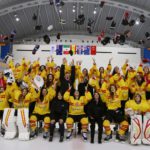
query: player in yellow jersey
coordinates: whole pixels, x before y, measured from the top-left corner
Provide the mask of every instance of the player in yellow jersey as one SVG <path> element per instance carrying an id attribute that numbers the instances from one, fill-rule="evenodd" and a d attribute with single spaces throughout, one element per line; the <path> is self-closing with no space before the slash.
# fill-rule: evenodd
<path id="1" fill-rule="evenodd" d="M 124 116 L 121 110 L 120 109 L 121 107 L 122 93 L 121 89 L 117 88 L 114 84 L 110 85 L 109 90 L 105 89 L 107 90 L 103 91 L 103 97 L 102 95 L 103 100 L 106 104 L 107 108 L 107 112 L 106 117 L 103 123 L 104 129 L 105 127 L 105 132 L 106 136 L 104 140 L 107 141 L 109 141 L 112 137 L 112 132 L 110 127 L 110 123 L 113 121 L 118 124 L 119 124 L 119 129 L 116 135 L 116 139 L 122 141 L 126 140 L 125 139 L 125 133 L 128 128 L 128 122 L 126 121 Z"/>
<path id="2" fill-rule="evenodd" d="M 50 107 L 49 109 L 50 102 L 54 97 L 55 95 L 50 93 L 55 93 L 55 90 L 54 89 L 50 89 L 53 91 L 49 92 L 48 92 L 47 88 L 43 87 L 41 90 L 40 96 L 37 100 L 35 104 L 35 106 L 32 114 L 30 118 L 31 135 L 29 136 L 32 138 L 36 136 L 37 121 L 39 120 L 43 120 L 44 122 L 44 131 L 43 138 L 47 138 L 48 137 L 48 133 L 50 124 Z"/>
<path id="3" fill-rule="evenodd" d="M 4 89 L 5 88 L 0 86 L 0 131 L 3 136 L 4 134 L 4 130 L 2 126 L 1 127 L 1 122 L 3 118 L 4 109 L 7 108 L 9 108 L 9 104 L 7 99 L 7 95 Z"/>
<path id="4" fill-rule="evenodd" d="M 91 93 L 87 91 L 85 92 L 85 96 L 81 96 L 79 95 L 79 91 L 76 90 L 74 93 L 74 96 L 72 96 L 70 95 L 71 87 L 69 87 L 69 90 L 65 92 L 64 96 L 64 100 L 69 103 L 69 113 L 68 117 L 66 121 L 68 133 L 66 138 L 69 139 L 72 135 L 73 130 L 73 126 L 74 122 L 80 122 L 81 124 L 82 131 L 82 135 L 84 140 L 87 140 L 87 134 L 86 136 L 88 124 L 88 119 L 84 111 L 84 107 L 92 98 Z"/>

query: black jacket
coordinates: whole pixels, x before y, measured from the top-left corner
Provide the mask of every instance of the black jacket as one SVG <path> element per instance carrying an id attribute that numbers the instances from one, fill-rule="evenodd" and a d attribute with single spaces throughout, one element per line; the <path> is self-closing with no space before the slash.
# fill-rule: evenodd
<path id="1" fill-rule="evenodd" d="M 52 114 L 61 115 L 59 116 L 63 115 L 67 115 L 68 106 L 67 102 L 66 102 L 63 100 L 59 100 L 56 98 L 54 98 L 51 103 L 50 108 Z"/>
<path id="2" fill-rule="evenodd" d="M 89 118 L 90 116 L 94 118 L 104 117 L 106 114 L 107 109 L 105 103 L 103 103 L 100 99 L 98 103 L 95 103 L 97 102 L 93 99 L 88 105 L 87 111 Z"/>
<path id="3" fill-rule="evenodd" d="M 65 79 L 64 75 L 65 77 L 65 65 L 61 65 L 60 74 L 60 79 L 61 85 L 60 90 L 63 96 L 64 94 L 69 88 L 69 84 L 72 86 L 71 93 L 72 96 L 74 92 L 74 87 L 73 89 L 74 85 L 73 87 L 75 80 L 75 66 L 72 66 L 71 69 L 71 76 L 69 81 Z"/>

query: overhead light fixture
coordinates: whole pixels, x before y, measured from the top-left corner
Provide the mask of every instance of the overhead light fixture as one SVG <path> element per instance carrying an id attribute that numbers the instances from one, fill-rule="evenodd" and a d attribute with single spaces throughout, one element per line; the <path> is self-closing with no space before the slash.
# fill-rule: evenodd
<path id="1" fill-rule="evenodd" d="M 77 6 L 73 5 L 73 9 L 74 8 Z"/>
<path id="2" fill-rule="evenodd" d="M 19 19 L 21 18 L 17 17 L 14 19 L 18 22 L 21 20 Z"/>
<path id="3" fill-rule="evenodd" d="M 83 6 L 81 6 L 81 9 L 83 9 Z"/>
<path id="4" fill-rule="evenodd" d="M 77 11 L 74 9 L 71 11 L 74 13 Z"/>
<path id="5" fill-rule="evenodd" d="M 19 23 L 20 19 L 17 14 L 14 14 L 14 16 L 17 23 L 18 21 Z"/>
<path id="6" fill-rule="evenodd" d="M 62 13 L 62 10 L 60 8 L 59 13 Z"/>
<path id="7" fill-rule="evenodd" d="M 139 25 L 140 23 L 140 21 L 138 17 L 137 20 L 135 22 L 136 25 Z"/>
<path id="8" fill-rule="evenodd" d="M 94 9 L 93 14 L 97 14 L 97 11 L 95 10 Z"/>

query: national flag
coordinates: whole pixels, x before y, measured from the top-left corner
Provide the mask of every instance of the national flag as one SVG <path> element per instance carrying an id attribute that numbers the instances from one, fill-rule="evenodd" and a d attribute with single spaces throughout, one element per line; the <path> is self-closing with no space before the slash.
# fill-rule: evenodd
<path id="1" fill-rule="evenodd" d="M 90 55 L 90 51 L 91 47 L 89 46 L 84 46 L 84 55 Z"/>
<path id="2" fill-rule="evenodd" d="M 76 48 L 76 54 L 81 55 L 85 54 L 84 53 L 84 47 L 79 45 L 77 45 Z"/>
<path id="3" fill-rule="evenodd" d="M 61 45 L 57 45 L 56 48 L 56 55 L 62 55 L 63 53 L 63 46 Z"/>
<path id="4" fill-rule="evenodd" d="M 70 45 L 63 45 L 63 54 L 68 55 L 70 50 Z"/>
<path id="5" fill-rule="evenodd" d="M 56 45 L 50 45 L 50 55 L 54 54 L 54 53 L 56 50 Z"/>
<path id="6" fill-rule="evenodd" d="M 91 46 L 91 53 L 90 54 L 92 55 L 96 55 L 96 46 Z"/>
<path id="7" fill-rule="evenodd" d="M 71 51 L 72 49 L 73 54 L 76 54 L 76 45 L 71 45 L 70 48 Z"/>

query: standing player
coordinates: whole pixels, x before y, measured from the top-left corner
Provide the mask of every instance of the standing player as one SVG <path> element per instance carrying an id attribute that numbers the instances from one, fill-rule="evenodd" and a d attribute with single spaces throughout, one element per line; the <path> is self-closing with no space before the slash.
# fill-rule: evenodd
<path id="1" fill-rule="evenodd" d="M 64 133 L 65 127 L 64 129 L 64 124 L 66 120 L 67 114 L 67 104 L 63 99 L 63 97 L 59 91 L 57 95 L 52 102 L 50 107 L 51 109 L 51 114 L 50 119 L 51 117 L 50 128 L 50 136 L 49 141 L 52 141 L 53 139 L 54 131 L 56 122 L 60 123 L 59 124 L 60 140 L 60 142 L 63 142 L 64 137 Z"/>

